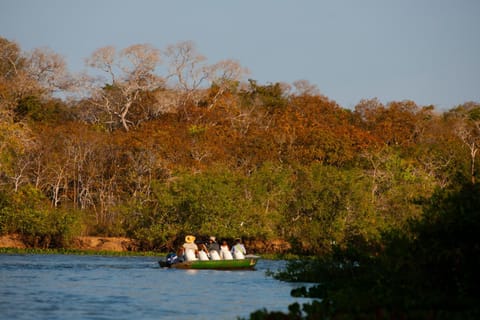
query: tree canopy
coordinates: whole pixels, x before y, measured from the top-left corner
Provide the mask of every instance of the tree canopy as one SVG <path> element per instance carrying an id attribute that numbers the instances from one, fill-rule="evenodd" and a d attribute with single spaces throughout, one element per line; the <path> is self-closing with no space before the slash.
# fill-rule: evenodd
<path id="1" fill-rule="evenodd" d="M 249 70 L 233 59 L 211 63 L 199 53 L 193 42 L 182 42 L 160 50 L 147 44 L 137 44 L 121 49 L 110 47 L 99 48 L 87 58 L 87 73 L 71 74 L 63 58 L 46 47 L 24 53 L 16 42 L 0 37 L 0 228 L 0 233 L 16 232 L 31 238 L 33 244 L 40 246 L 65 245 L 73 234 L 129 236 L 140 240 L 144 249 L 163 249 L 171 247 L 185 233 L 215 234 L 225 238 L 241 236 L 247 239 L 287 240 L 297 253 L 324 254 L 331 251 L 331 243 L 344 247 L 352 241 L 374 247 L 386 231 L 405 226 L 411 219 L 421 219 L 425 205 L 437 191 L 468 182 L 474 185 L 478 178 L 477 167 L 480 103 L 467 102 L 444 112 L 407 100 L 382 103 L 376 99 L 363 100 L 352 110 L 346 109 L 322 94 L 318 88 L 304 80 L 289 84 L 279 82 L 262 84 L 253 79 L 246 79 Z M 39 219 L 52 222 L 47 226 L 37 223 Z"/>

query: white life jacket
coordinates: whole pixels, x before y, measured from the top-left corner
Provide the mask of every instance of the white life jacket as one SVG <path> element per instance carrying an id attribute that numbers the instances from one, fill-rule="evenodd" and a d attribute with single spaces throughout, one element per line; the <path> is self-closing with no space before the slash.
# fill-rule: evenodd
<path id="1" fill-rule="evenodd" d="M 209 260 L 208 256 L 207 256 L 206 252 L 202 251 L 199 251 L 198 256 L 199 256 L 199 260 L 206 261 L 204 260 Z"/>
<path id="2" fill-rule="evenodd" d="M 228 249 L 226 250 L 221 250 L 221 258 L 225 260 L 233 260 L 233 257 L 230 251 Z"/>
<path id="3" fill-rule="evenodd" d="M 237 250 L 234 253 L 234 258 L 237 259 L 245 259 L 245 256 L 241 251 Z"/>
<path id="4" fill-rule="evenodd" d="M 198 260 L 195 255 L 195 251 L 191 249 L 186 249 L 185 252 L 185 260 L 187 261 L 191 261 Z"/>
<path id="5" fill-rule="evenodd" d="M 211 252 L 210 250 L 210 256 L 211 260 L 219 260 L 221 259 L 219 254 L 216 250 L 212 250 Z"/>

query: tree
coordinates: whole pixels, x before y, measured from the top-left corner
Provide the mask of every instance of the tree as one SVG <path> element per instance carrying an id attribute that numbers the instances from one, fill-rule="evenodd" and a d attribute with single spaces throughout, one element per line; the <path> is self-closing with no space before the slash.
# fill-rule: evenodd
<path id="1" fill-rule="evenodd" d="M 188 103 L 193 103 L 193 105 L 198 105 L 201 99 L 205 97 L 204 87 L 207 82 L 210 86 L 210 91 L 206 99 L 208 108 L 214 107 L 217 103 L 219 98 L 226 92 L 236 87 L 238 83 L 249 71 L 234 60 L 226 59 L 210 65 L 205 57 L 198 52 L 195 44 L 191 41 L 185 41 L 166 47 L 165 54 L 168 59 L 168 80 L 173 79 L 172 87 L 180 93 L 178 104 L 184 114 L 189 117 L 187 110 Z"/>
<path id="2" fill-rule="evenodd" d="M 296 91 L 296 94 L 299 95 L 313 96 L 320 95 L 320 91 L 316 85 L 312 84 L 307 80 L 298 80 L 293 82 L 293 85 Z"/>
<path id="3" fill-rule="evenodd" d="M 281 108 L 287 106 L 288 101 L 285 86 L 278 82 L 276 83 L 264 85 L 259 85 L 256 80 L 248 79 L 248 88 L 241 93 L 244 98 L 244 102 L 248 105 L 252 105 L 263 108 L 269 112 L 273 112 L 277 108 Z"/>
<path id="4" fill-rule="evenodd" d="M 448 113 L 447 112 L 447 117 L 452 117 L 457 120 L 454 126 L 454 132 L 462 142 L 468 149 L 470 154 L 470 177 L 472 185 L 476 183 L 476 160 L 477 154 L 480 148 L 480 103 L 470 102 L 459 106 Z"/>
<path id="5" fill-rule="evenodd" d="M 25 124 L 15 121 L 15 110 L 20 100 L 32 92 L 32 88 L 37 88 L 35 84 L 29 80 L 25 71 L 26 58 L 22 54 L 20 47 L 16 43 L 0 37 L 0 185 L 6 184 L 13 185 L 15 191 L 17 191 L 21 184 L 25 182 L 25 173 L 26 163 L 20 160 L 28 153 L 33 144 L 30 129 Z"/>
<path id="6" fill-rule="evenodd" d="M 23 57 L 21 50 L 18 44 L 14 42 L 8 40 L 0 36 L 0 78 L 7 79 L 11 79 L 17 76 L 19 72 L 23 69 L 26 61 L 25 57 Z"/>
<path id="7" fill-rule="evenodd" d="M 270 173 L 271 178 L 259 177 L 263 179 L 256 182 L 259 186 L 261 196 L 259 200 L 264 200 L 265 211 L 271 211 L 270 220 L 277 221 L 277 228 L 276 234 L 289 240 L 293 245 L 295 251 L 311 254 L 322 254 L 328 252 L 332 242 L 342 246 L 347 241 L 362 237 L 368 241 L 373 239 L 379 232 L 379 226 L 376 222 L 376 217 L 373 213 L 373 207 L 367 196 L 369 181 L 361 175 L 360 170 L 343 170 L 318 164 L 313 164 L 309 166 L 298 166 L 290 170 L 273 169 Z M 276 210 L 277 219 L 272 219 L 275 215 Z M 267 173 L 262 167 L 261 171 Z"/>
<path id="8" fill-rule="evenodd" d="M 29 166 L 28 156 L 35 146 L 31 132 L 29 128 L 20 123 L 15 123 L 8 121 L 4 121 L 0 118 L 0 187 L 4 184 L 12 186 L 15 191 L 28 180 L 26 170 Z"/>
<path id="9" fill-rule="evenodd" d="M 480 264 L 478 233 L 480 226 L 480 191 L 478 186 L 467 183 L 455 191 L 446 189 L 438 190 L 424 206 L 422 218 L 410 221 L 405 227 L 391 229 L 381 235 L 381 246 L 366 250 L 352 242 L 345 248 L 334 246 L 331 254 L 320 256 L 315 259 L 292 260 L 287 265 L 285 270 L 274 274 L 275 278 L 285 281 L 317 283 L 309 288 L 302 287 L 292 291 L 292 296 L 322 299 L 315 300 L 300 307 L 298 303 L 289 306 L 289 314 L 260 310 L 250 315 L 250 319 L 433 319 L 477 319 L 480 314 L 478 303 L 480 296 L 478 268 Z"/>
<path id="10" fill-rule="evenodd" d="M 160 62 L 160 51 L 147 44 L 136 44 L 128 47 L 122 50 L 117 54 L 114 47 L 104 47 L 97 50 L 87 60 L 87 66 L 101 70 L 110 78 L 103 78 L 99 80 L 101 85 L 95 86 L 94 97 L 91 101 L 103 109 L 106 113 L 110 115 L 110 120 L 114 126 L 117 119 L 125 131 L 129 131 L 130 127 L 136 123 L 131 120 L 132 113 L 138 113 L 142 114 L 142 98 L 144 98 L 144 94 L 158 89 L 163 87 L 165 83 L 164 79 L 155 74 L 156 69 Z M 139 118 L 146 118 L 145 113 Z"/>
<path id="11" fill-rule="evenodd" d="M 209 74 L 208 79 L 211 84 L 211 91 L 215 93 L 210 97 L 210 102 L 207 108 L 211 108 L 215 106 L 220 98 L 228 91 L 232 91 L 237 88 L 238 84 L 242 79 L 245 75 L 249 73 L 249 70 L 241 66 L 239 62 L 232 60 L 223 60 L 214 64 L 209 67 Z"/>
<path id="12" fill-rule="evenodd" d="M 197 52 L 195 44 L 191 41 L 186 41 L 168 46 L 165 52 L 166 57 L 169 59 L 169 73 L 168 78 L 172 77 L 176 79 L 176 84 L 183 92 L 190 93 L 199 88 L 203 81 L 207 80 L 208 74 L 208 69 L 206 66 L 206 57 Z"/>
<path id="13" fill-rule="evenodd" d="M 415 160 L 416 165 L 424 170 L 430 177 L 434 178 L 435 184 L 442 189 L 455 182 L 461 177 L 462 181 L 465 174 L 466 165 L 464 160 L 463 151 L 464 146 L 460 143 L 454 129 L 456 120 L 439 113 L 440 114 L 433 114 L 429 119 L 425 121 L 422 129 L 417 139 L 418 143 L 411 151 L 410 157 Z"/>
<path id="14" fill-rule="evenodd" d="M 17 106 L 19 101 L 29 96 L 40 96 L 41 92 L 39 84 L 30 76 L 26 68 L 27 60 L 24 56 L 19 46 L 15 43 L 0 37 L 0 115 L 3 120 L 13 120 L 14 115 L 14 111 Z"/>
<path id="15" fill-rule="evenodd" d="M 168 60 L 168 80 L 173 79 L 172 87 L 177 94 L 177 110 L 180 110 L 184 116 L 188 119 L 190 115 L 188 110 L 189 104 L 197 105 L 203 95 L 201 87 L 208 79 L 211 67 L 207 63 L 206 57 L 200 54 L 192 41 L 185 41 L 166 47 L 165 54 Z"/>
<path id="16" fill-rule="evenodd" d="M 36 48 L 26 56 L 26 69 L 31 78 L 40 84 L 43 89 L 50 94 L 56 91 L 63 91 L 67 90 L 71 87 L 72 83 L 71 77 L 69 76 L 66 63 L 63 57 L 48 48 Z"/>

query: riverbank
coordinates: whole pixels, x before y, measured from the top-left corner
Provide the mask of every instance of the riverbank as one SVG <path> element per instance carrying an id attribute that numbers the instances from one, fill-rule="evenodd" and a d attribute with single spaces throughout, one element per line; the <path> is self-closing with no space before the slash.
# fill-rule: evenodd
<path id="1" fill-rule="evenodd" d="M 87 251 L 98 251 L 121 252 L 134 252 L 139 251 L 137 241 L 134 239 L 123 237 L 108 237 L 86 236 L 82 236 L 73 239 L 68 249 Z M 291 248 L 290 244 L 283 240 L 272 240 L 268 241 L 256 240 L 254 241 L 245 241 L 245 244 L 249 251 L 253 253 L 260 253 L 283 254 L 288 252 Z M 0 235 L 0 248 L 26 249 L 31 248 L 23 240 L 21 235 L 18 234 Z"/>
<path id="2" fill-rule="evenodd" d="M 76 237 L 72 242 L 68 249 L 90 251 L 105 251 L 116 252 L 137 251 L 136 241 L 132 239 L 121 237 L 100 237 L 86 236 L 82 237 Z M 0 236 L 0 248 L 5 248 L 24 249 L 31 248 L 22 240 L 22 236 L 18 234 L 12 234 Z"/>

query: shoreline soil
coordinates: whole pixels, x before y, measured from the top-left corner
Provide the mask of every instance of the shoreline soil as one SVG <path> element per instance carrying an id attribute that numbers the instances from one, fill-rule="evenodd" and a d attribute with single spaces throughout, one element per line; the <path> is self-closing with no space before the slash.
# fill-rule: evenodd
<path id="1" fill-rule="evenodd" d="M 69 248 L 70 249 L 85 250 L 122 252 L 129 251 L 137 251 L 136 241 L 133 239 L 121 237 L 105 237 L 85 236 L 74 238 Z M 21 235 L 17 234 L 0 235 L 0 248 L 28 249 L 33 247 L 26 244 Z"/>
<path id="2" fill-rule="evenodd" d="M 141 251 L 136 240 L 134 239 L 123 237 L 110 237 L 88 236 L 75 237 L 68 249 L 98 251 L 125 252 L 132 252 Z M 245 244 L 249 250 L 254 253 L 285 253 L 291 249 L 291 247 L 289 243 L 283 240 L 272 240 L 266 241 L 257 240 L 253 241 L 246 241 Z M 28 249 L 33 247 L 28 245 L 22 240 L 22 236 L 18 234 L 0 235 L 0 248 Z"/>

